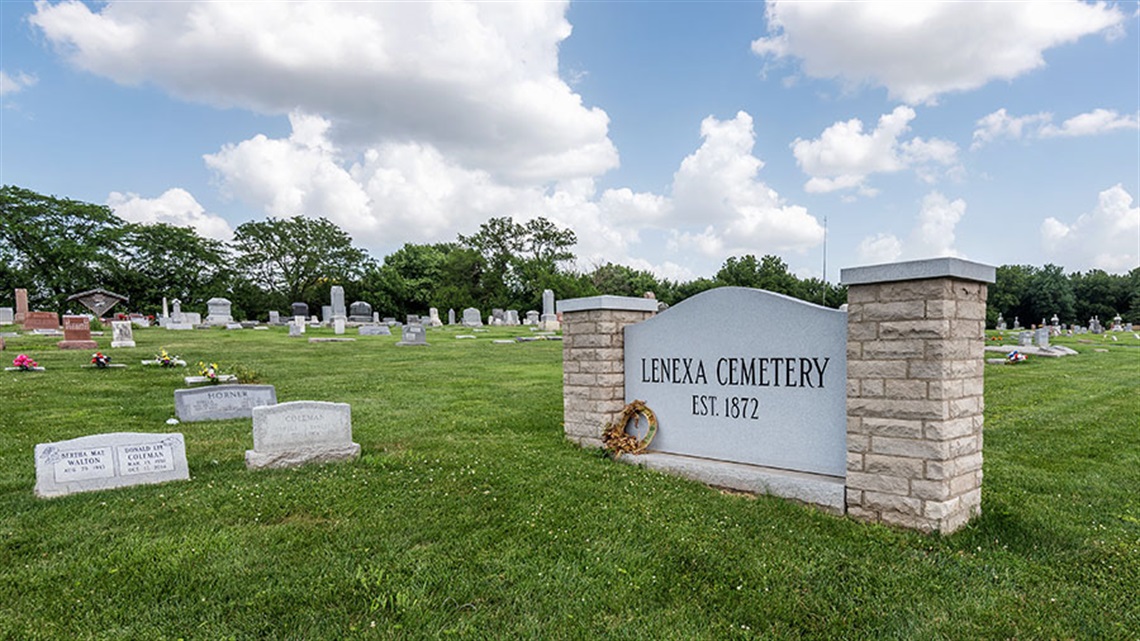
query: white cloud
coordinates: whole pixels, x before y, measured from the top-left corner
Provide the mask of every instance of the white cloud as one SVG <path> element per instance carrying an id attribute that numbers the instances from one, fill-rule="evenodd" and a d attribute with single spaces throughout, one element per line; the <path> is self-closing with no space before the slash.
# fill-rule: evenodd
<path id="1" fill-rule="evenodd" d="M 414 141 L 437 149 L 463 166 L 481 169 L 504 181 L 526 184 L 598 175 L 618 165 L 617 151 L 608 137 L 608 117 L 602 109 L 586 107 L 558 74 L 558 44 L 571 34 L 564 3 L 380 3 L 215 2 L 191 3 L 111 2 L 94 10 L 75 0 L 54 4 L 39 0 L 30 21 L 76 66 L 123 84 L 153 83 L 179 97 L 225 107 L 242 107 L 262 112 L 319 114 L 330 122 L 329 136 L 343 146 L 349 142 L 363 149 L 383 143 Z"/>
<path id="2" fill-rule="evenodd" d="M 965 214 L 966 204 L 961 198 L 951 201 L 936 191 L 925 195 L 913 227 L 905 244 L 895 234 L 881 233 L 866 237 L 857 246 L 856 253 L 860 261 L 867 264 L 890 263 L 901 259 L 912 260 L 948 256 L 962 256 L 954 247 L 956 225 Z"/>
<path id="3" fill-rule="evenodd" d="M 1140 265 L 1140 207 L 1133 206 L 1134 197 L 1118 184 L 1099 193 L 1097 206 L 1090 212 L 1081 214 L 1073 224 L 1067 224 L 1053 217 L 1046 218 L 1041 225 L 1042 246 L 1050 260 L 1063 265 L 1070 270 L 1102 269 L 1111 272 L 1126 272 Z"/>
<path id="4" fill-rule="evenodd" d="M 769 2 L 767 8 L 768 36 L 753 41 L 752 49 L 757 55 L 771 59 L 798 58 L 804 73 L 817 78 L 840 78 L 850 87 L 867 84 L 886 87 L 891 97 L 912 104 L 935 102 L 941 93 L 974 90 L 994 80 L 1011 80 L 1045 65 L 1044 51 L 1098 32 L 1111 39 L 1120 35 L 1126 16 L 1120 7 L 1105 3 L 1090 4 L 1073 0 L 1042 3 L 1018 2 L 933 2 Z"/>
<path id="5" fill-rule="evenodd" d="M 1048 124 L 1041 128 L 1040 136 L 1044 138 L 1053 137 L 1070 137 L 1095 135 L 1120 130 L 1133 130 L 1140 129 L 1140 114 L 1126 115 L 1120 115 L 1116 111 L 1103 109 L 1096 109 L 1091 112 L 1078 115 L 1064 121 L 1060 127 Z"/>
<path id="6" fill-rule="evenodd" d="M 1140 114 L 1122 115 L 1115 111 L 1101 108 L 1069 118 L 1059 126 L 1052 124 L 1053 114 L 1045 112 L 1020 117 L 1010 116 L 1003 107 L 977 121 L 978 128 L 973 132 L 973 142 L 970 149 L 975 150 L 1000 138 L 1006 139 L 1072 137 L 1098 135 L 1116 131 L 1140 129 Z"/>
<path id="7" fill-rule="evenodd" d="M 219 216 L 207 213 L 190 193 L 180 188 L 171 188 L 156 198 L 150 199 L 144 198 L 134 193 L 111 192 L 107 200 L 107 205 L 121 218 L 130 222 L 150 224 L 165 223 L 181 227 L 192 227 L 201 236 L 229 242 L 232 238 L 232 230 L 227 222 Z"/>
<path id="8" fill-rule="evenodd" d="M 869 133 L 864 133 L 862 120 L 856 119 L 836 123 L 824 130 L 819 138 L 811 140 L 796 139 L 791 146 L 798 165 L 811 177 L 805 185 L 805 191 L 816 193 L 858 188 L 863 195 L 873 195 L 877 192 L 865 184 L 867 177 L 875 173 L 891 173 L 910 168 L 915 169 L 921 178 L 929 182 L 937 178 L 936 166 L 956 166 L 958 147 L 952 142 L 936 138 L 928 140 L 917 137 L 907 140 L 899 140 L 910 128 L 908 123 L 916 117 L 915 110 L 906 106 L 899 106 L 890 113 L 880 117 L 877 127 Z"/>
<path id="9" fill-rule="evenodd" d="M 35 85 L 37 81 L 37 77 L 21 72 L 16 72 L 14 76 L 11 76 L 4 71 L 0 69 L 0 97 L 17 93 L 31 86 Z"/>

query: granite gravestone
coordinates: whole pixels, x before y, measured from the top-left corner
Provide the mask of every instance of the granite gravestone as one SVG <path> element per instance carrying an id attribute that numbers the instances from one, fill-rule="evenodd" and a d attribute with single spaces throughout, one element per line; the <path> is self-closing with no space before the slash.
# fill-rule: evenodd
<path id="1" fill-rule="evenodd" d="M 456 317 L 455 310 L 452 308 L 448 310 L 448 325 L 456 325 Z"/>
<path id="2" fill-rule="evenodd" d="M 463 326 L 470 327 L 481 327 L 483 324 L 480 311 L 475 308 L 467 308 L 463 310 L 462 321 Z"/>
<path id="3" fill-rule="evenodd" d="M 313 401 L 297 401 L 259 407 L 253 409 L 253 449 L 245 451 L 247 469 L 283 468 L 309 464 L 356 459 L 360 453 L 360 445 L 352 441 L 350 404 Z"/>
<path id="4" fill-rule="evenodd" d="M 625 401 L 642 400 L 657 414 L 658 431 L 648 451 L 842 478 L 846 475 L 847 426 L 846 313 L 762 290 L 726 286 L 698 294 L 645 321 L 624 328 Z"/>
<path id="5" fill-rule="evenodd" d="M 291 315 L 294 317 L 298 317 L 307 318 L 309 315 L 309 309 L 307 304 L 302 302 L 294 302 L 291 306 Z"/>
<path id="6" fill-rule="evenodd" d="M 37 497 L 49 498 L 67 495 L 73 493 L 189 479 L 183 435 L 178 433 L 157 434 L 120 432 L 87 436 L 69 440 L 35 445 L 36 482 L 34 491 Z"/>
<path id="7" fill-rule="evenodd" d="M 217 297 L 207 300 L 208 312 L 205 323 L 209 325 L 213 325 L 224 326 L 233 322 L 231 311 L 231 302 L 224 298 Z"/>
<path id="8" fill-rule="evenodd" d="M 442 327 L 442 322 L 439 316 L 438 308 L 431 307 L 433 308 L 429 308 L 429 320 L 428 322 L 431 327 Z"/>
<path id="9" fill-rule="evenodd" d="M 23 324 L 29 311 L 27 290 L 23 288 L 18 288 L 14 290 L 15 292 L 15 314 L 14 318 L 15 324 Z"/>
<path id="10" fill-rule="evenodd" d="M 364 325 L 359 327 L 358 334 L 362 336 L 391 336 L 391 331 L 387 325 Z"/>
<path id="11" fill-rule="evenodd" d="M 172 311 L 168 321 L 165 326 L 167 330 L 189 330 L 193 328 L 194 323 L 181 311 L 181 301 L 175 298 L 172 302 Z"/>
<path id="12" fill-rule="evenodd" d="M 372 321 L 372 308 L 369 303 L 362 301 L 356 301 L 350 305 L 348 320 L 357 323 L 368 323 Z"/>
<path id="13" fill-rule="evenodd" d="M 524 325 L 533 326 L 538 325 L 539 321 L 539 312 L 532 310 L 526 313 Z"/>
<path id="14" fill-rule="evenodd" d="M 332 323 L 333 325 L 335 335 L 342 335 L 345 333 L 346 321 L 345 317 L 339 316 L 334 316 Z"/>
<path id="15" fill-rule="evenodd" d="M 254 407 L 276 404 L 277 400 L 274 385 L 230 385 L 212 385 L 198 388 L 176 389 L 174 393 L 175 408 L 177 419 L 187 422 L 241 418 L 249 418 Z"/>
<path id="16" fill-rule="evenodd" d="M 13 308 L 7 307 L 0 307 L 0 325 L 10 325 L 15 323 L 15 317 Z"/>
<path id="17" fill-rule="evenodd" d="M 34 311 L 30 311 L 25 313 L 24 319 L 22 325 L 25 330 L 58 330 L 60 326 L 59 316 L 54 312 Z"/>
<path id="18" fill-rule="evenodd" d="M 517 310 L 507 310 L 505 314 L 504 324 L 510 326 L 516 326 L 520 325 L 519 317 Z"/>
<path id="19" fill-rule="evenodd" d="M 278 311 L 268 311 L 268 324 L 273 325 L 277 325 L 281 324 L 280 315 Z"/>
<path id="20" fill-rule="evenodd" d="M 397 342 L 396 345 L 403 346 L 410 346 L 429 345 L 426 342 L 426 332 L 423 326 L 416 324 L 410 324 L 402 327 L 402 336 L 401 341 Z"/>
<path id="21" fill-rule="evenodd" d="M 133 326 L 131 321 L 128 320 L 124 321 L 111 321 L 113 338 L 111 344 L 111 348 L 135 347 L 136 344 L 133 338 Z"/>
<path id="22" fill-rule="evenodd" d="M 332 311 L 331 313 L 332 319 L 339 318 L 347 318 L 344 290 L 342 286 L 336 285 L 331 287 L 330 296 Z"/>
<path id="23" fill-rule="evenodd" d="M 547 289 L 543 291 L 543 310 L 539 324 L 540 329 L 547 331 L 557 331 L 561 328 L 555 311 L 555 298 L 552 290 Z"/>
<path id="24" fill-rule="evenodd" d="M 86 316 L 72 316 L 68 315 L 63 317 L 63 325 L 64 339 L 56 344 L 61 349 L 98 349 L 98 344 L 91 338 L 90 321 Z"/>
<path id="25" fill-rule="evenodd" d="M 322 306 L 321 315 L 321 322 L 327 324 L 331 324 L 334 316 L 333 309 L 331 305 Z"/>

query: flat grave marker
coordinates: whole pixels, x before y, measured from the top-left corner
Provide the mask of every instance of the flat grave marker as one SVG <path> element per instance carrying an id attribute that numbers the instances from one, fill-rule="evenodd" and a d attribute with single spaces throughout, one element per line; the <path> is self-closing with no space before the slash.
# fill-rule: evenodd
<path id="1" fill-rule="evenodd" d="M 177 433 L 160 434 L 119 432 L 93 435 L 58 442 L 37 444 L 35 448 L 36 481 L 34 493 L 40 498 L 51 498 L 75 493 L 178 480 L 189 480 L 183 434 Z"/>

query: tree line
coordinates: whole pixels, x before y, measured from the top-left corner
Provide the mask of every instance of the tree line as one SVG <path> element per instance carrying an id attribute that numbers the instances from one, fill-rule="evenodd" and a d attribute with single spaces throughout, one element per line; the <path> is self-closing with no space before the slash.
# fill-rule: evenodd
<path id="1" fill-rule="evenodd" d="M 313 309 L 329 303 L 331 285 L 342 285 L 347 301 L 364 300 L 385 317 L 427 313 L 428 308 L 541 310 L 542 290 L 552 289 L 560 299 L 600 295 L 643 296 L 648 291 L 670 306 L 707 289 L 726 285 L 759 288 L 835 308 L 846 302 L 846 288 L 817 278 L 802 279 L 791 273 L 783 260 L 773 255 L 729 257 L 714 276 L 679 283 L 609 261 L 588 270 L 574 269 L 576 234 L 541 217 L 520 224 L 510 217 L 490 218 L 472 235 L 458 234 L 455 241 L 429 244 L 408 243 L 379 261 L 354 245 L 351 236 L 326 218 L 299 216 L 251 221 L 238 226 L 230 243 L 202 237 L 192 228 L 160 223 L 129 223 L 117 217 L 109 207 L 41 194 L 15 186 L 0 187 L 0 304 L 9 304 L 15 287 L 27 288 L 32 309 L 65 312 L 69 295 L 99 287 L 131 298 L 127 309 L 149 314 L 161 308 L 162 298 L 181 299 L 184 310 L 205 309 L 207 299 L 221 296 L 230 300 L 236 319 L 263 319 L 271 309 L 287 313 L 292 302 L 305 302 Z M 992 327 L 1001 312 L 1011 322 L 1018 315 L 1024 325 L 1058 314 L 1064 322 L 1085 322 L 1092 313 L 1107 321 L 1118 311 L 1140 324 L 1140 268 L 1121 277 L 1098 271 L 1065 275 L 1060 268 L 1050 265 L 1042 269 L 1026 266 L 1002 266 L 990 290 L 988 315 Z"/>

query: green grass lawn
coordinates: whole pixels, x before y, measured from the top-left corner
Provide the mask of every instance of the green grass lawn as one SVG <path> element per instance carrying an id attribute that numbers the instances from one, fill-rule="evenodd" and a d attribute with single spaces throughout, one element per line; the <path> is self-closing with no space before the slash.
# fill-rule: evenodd
<path id="1" fill-rule="evenodd" d="M 489 340 L 523 333 L 495 327 L 475 340 L 456 340 L 453 329 L 428 331 L 429 347 L 396 347 L 397 337 L 359 337 L 356 342 L 311 344 L 278 328 L 266 332 L 135 330 L 138 348 L 109 350 L 123 370 L 82 369 L 91 353 L 58 351 L 53 337 L 9 337 L 3 364 L 25 351 L 48 369 L 43 373 L 0 373 L 0 639 L 329 639 L 352 638 L 721 639 L 725 638 L 950 639 L 1140 639 L 1140 342 L 1128 334 L 1118 341 L 1059 339 L 1082 355 L 987 367 L 983 516 L 952 536 L 931 536 L 849 521 L 780 499 L 743 497 L 615 462 L 563 440 L 560 342 L 495 345 Z M 351 403 L 354 439 L 364 447 L 360 461 L 279 471 L 247 472 L 242 458 L 253 442 L 249 419 L 165 425 L 173 415 L 173 392 L 199 360 L 250 367 L 276 388 L 279 401 L 315 400 Z M 192 480 L 43 499 L 33 497 L 35 444 L 112 431 L 183 432 Z M 164 347 L 193 366 L 172 371 L 138 365 Z"/>

